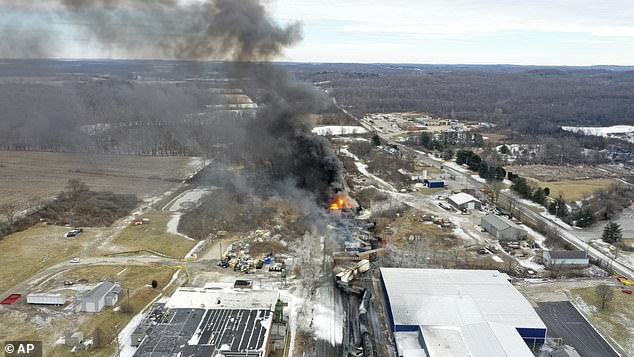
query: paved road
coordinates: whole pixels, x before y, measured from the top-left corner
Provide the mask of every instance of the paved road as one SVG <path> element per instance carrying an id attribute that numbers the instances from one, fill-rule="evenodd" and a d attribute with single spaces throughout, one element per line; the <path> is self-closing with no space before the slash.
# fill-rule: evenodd
<path id="1" fill-rule="evenodd" d="M 12 287 L 0 296 L 4 296 L 13 293 L 28 294 L 30 290 L 46 281 L 59 273 L 72 269 L 83 267 L 103 265 L 130 266 L 147 266 L 151 265 L 160 266 L 166 265 L 171 266 L 176 266 L 180 264 L 178 260 L 169 258 L 155 257 L 129 257 L 121 256 L 119 257 L 87 257 L 81 259 L 81 263 L 71 263 L 67 261 L 48 267 L 25 280 Z"/>
<path id="2" fill-rule="evenodd" d="M 563 239 L 574 246 L 578 249 L 583 251 L 587 250 L 589 255 L 593 258 L 605 261 L 611 261 L 612 257 L 593 247 L 588 245 L 585 241 L 576 235 L 574 231 L 568 230 L 560 226 L 546 217 L 533 211 L 530 207 L 517 198 L 513 193 L 502 191 L 497 201 L 504 205 L 513 202 L 513 206 L 521 212 L 521 214 L 536 222 L 540 223 L 551 229 L 555 229 Z M 472 178 L 472 172 L 463 172 L 444 165 L 443 169 L 449 171 L 458 178 L 464 181 L 477 190 L 481 188 L 487 187 L 487 185 Z M 401 144 L 393 143 L 397 144 L 402 151 L 407 151 L 415 155 L 426 163 L 440 168 L 443 162 L 430 157 L 426 153 L 418 151 Z M 617 274 L 629 277 L 634 279 L 634 267 L 628 265 L 621 261 L 616 260 L 612 262 L 612 268 Z M 382 139 L 389 140 L 387 137 Z"/>
<path id="3" fill-rule="evenodd" d="M 548 337 L 559 337 L 563 338 L 564 343 L 573 346 L 582 357 L 616 357 L 620 356 L 596 331 L 583 317 L 570 302 L 543 302 L 538 304 L 536 311 L 548 329 Z"/>

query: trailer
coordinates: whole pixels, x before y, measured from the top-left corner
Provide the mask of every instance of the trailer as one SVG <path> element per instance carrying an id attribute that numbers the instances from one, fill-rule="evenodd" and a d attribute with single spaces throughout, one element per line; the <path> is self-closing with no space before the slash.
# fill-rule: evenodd
<path id="1" fill-rule="evenodd" d="M 56 305 L 58 306 L 66 304 L 66 297 L 60 294 L 38 293 L 32 293 L 27 296 L 27 304 L 50 305 Z"/>

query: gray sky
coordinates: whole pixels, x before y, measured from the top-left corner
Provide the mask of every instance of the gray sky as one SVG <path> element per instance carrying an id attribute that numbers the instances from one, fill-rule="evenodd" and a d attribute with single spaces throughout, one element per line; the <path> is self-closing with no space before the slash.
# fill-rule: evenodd
<path id="1" fill-rule="evenodd" d="M 281 20 L 299 19 L 304 24 L 304 41 L 287 52 L 289 59 L 307 61 L 445 63 L 486 63 L 591 65 L 596 64 L 634 65 L 634 3 L 630 1 L 600 0 L 422 0 L 411 1 L 397 0 L 279 0 L 271 4 L 271 12 Z"/>
<path id="2" fill-rule="evenodd" d="M 286 50 L 277 60 L 320 62 L 349 62 L 442 63 L 568 65 L 593 65 L 597 64 L 634 65 L 634 3 L 630 0 L 522 0 L 330 0 L 265 0 L 266 7 L 274 18 L 283 24 L 299 21 L 303 27 L 303 41 Z M 0 0 L 0 36 L 3 25 L 9 22 L 23 24 L 20 31 L 26 35 L 45 29 L 62 38 L 63 45 L 51 56 L 69 58 L 125 58 L 126 54 L 111 48 L 107 49 L 86 38 L 81 29 L 65 23 L 48 24 L 46 18 L 35 14 L 43 12 L 42 8 L 9 12 L 3 11 L 12 1 Z M 0 44 L 0 56 L 9 57 L 11 52 Z M 186 2 L 199 0 L 180 0 Z"/>

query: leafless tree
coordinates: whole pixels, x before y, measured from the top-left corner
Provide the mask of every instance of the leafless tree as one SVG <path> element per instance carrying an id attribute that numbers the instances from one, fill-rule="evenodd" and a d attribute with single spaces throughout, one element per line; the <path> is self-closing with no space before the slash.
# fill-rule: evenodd
<path id="1" fill-rule="evenodd" d="M 7 202 L 0 205 L 0 214 L 4 215 L 10 225 L 12 225 L 15 221 L 16 216 L 19 211 L 19 206 L 15 203 L 11 202 Z"/>
<path id="2" fill-rule="evenodd" d="M 598 285 L 595 289 L 595 291 L 601 302 L 601 310 L 603 311 L 605 308 L 606 304 L 610 302 L 613 299 L 614 295 L 614 288 L 608 285 L 604 284 L 600 285 Z"/>

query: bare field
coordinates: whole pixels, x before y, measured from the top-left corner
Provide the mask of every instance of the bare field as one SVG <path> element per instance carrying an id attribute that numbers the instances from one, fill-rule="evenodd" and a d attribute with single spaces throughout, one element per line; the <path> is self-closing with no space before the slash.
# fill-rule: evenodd
<path id="1" fill-rule="evenodd" d="M 616 167 L 606 165 L 594 167 L 586 166 L 578 166 L 574 167 L 566 166 L 538 165 L 528 165 L 512 166 L 505 166 L 506 172 L 512 172 L 521 176 L 544 182 L 560 181 L 573 180 L 573 181 L 580 180 L 623 176 L 624 172 Z"/>
<path id="2" fill-rule="evenodd" d="M 486 138 L 487 142 L 494 144 L 502 144 L 508 141 L 508 136 L 504 134 L 497 133 L 491 132 L 479 132 L 479 134 Z"/>
<path id="3" fill-rule="evenodd" d="M 141 225 L 131 225 L 127 227 L 109 244 L 109 252 L 124 251 L 130 251 L 147 249 L 157 251 L 168 256 L 179 258 L 184 257 L 194 246 L 197 242 L 178 235 L 167 233 L 167 224 L 172 215 L 162 212 L 153 212 L 136 218 L 146 218 L 150 219 L 150 223 Z"/>
<path id="4" fill-rule="evenodd" d="M 197 159 L 186 157 L 152 157 L 74 153 L 24 152 L 0 151 L 0 202 L 17 202 L 23 209 L 30 205 L 30 201 L 54 196 L 65 187 L 69 179 L 75 178 L 84 182 L 94 191 L 110 191 L 122 194 L 133 194 L 142 199 L 159 195 L 173 187 L 175 182 L 183 179 L 200 165 Z"/>
<path id="5" fill-rule="evenodd" d="M 91 286 L 103 280 L 107 279 L 119 282 L 125 290 L 117 306 L 105 308 L 102 312 L 95 314 L 79 312 L 75 311 L 74 306 L 68 305 L 64 307 L 51 307 L 27 305 L 23 299 L 9 309 L 0 309 L 0 320 L 3 326 L 15 326 L 15 328 L 6 328 L 0 329 L 0 339 L 7 340 L 34 339 L 43 341 L 45 356 L 67 356 L 71 354 L 67 347 L 55 343 L 63 334 L 66 330 L 83 331 L 85 339 L 92 338 L 97 327 L 101 330 L 105 346 L 74 354 L 80 356 L 109 356 L 116 355 L 116 347 L 112 340 L 130 320 L 137 313 L 154 299 L 162 293 L 176 271 L 177 267 L 137 266 L 94 266 L 74 269 L 64 273 L 64 279 L 85 279 L 90 282 Z M 128 302 L 128 288 L 130 293 L 129 301 L 133 308 L 131 313 L 125 313 L 114 310 Z M 76 290 L 61 291 L 67 296 L 74 295 L 77 300 L 82 292 Z M 155 290 L 150 286 L 151 280 L 157 280 L 158 286 Z M 61 277 L 55 279 L 51 283 L 61 285 Z"/>
<path id="6" fill-rule="evenodd" d="M 570 201 L 577 201 L 589 196 L 594 192 L 601 189 L 605 189 L 616 183 L 613 179 L 599 178 L 595 179 L 573 180 L 546 182 L 531 179 L 528 180 L 543 188 L 546 187 L 550 188 L 550 197 L 556 197 L 562 195 L 565 200 Z"/>
<path id="7" fill-rule="evenodd" d="M 2 265 L 0 272 L 0 292 L 3 292 L 33 275 L 40 270 L 69 259 L 80 252 L 83 246 L 95 238 L 96 233 L 90 229 L 73 238 L 64 238 L 63 235 L 70 229 L 66 227 L 43 225 L 38 225 L 23 231 L 9 235 L 0 241 L 0 261 Z"/>

